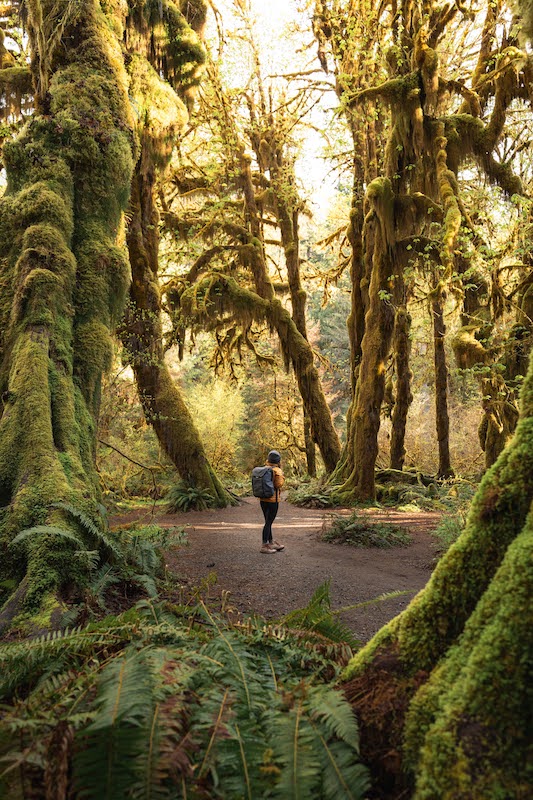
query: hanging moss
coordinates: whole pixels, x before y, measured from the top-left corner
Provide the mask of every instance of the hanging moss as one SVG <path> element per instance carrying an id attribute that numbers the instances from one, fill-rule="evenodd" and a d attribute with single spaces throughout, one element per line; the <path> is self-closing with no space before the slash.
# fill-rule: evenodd
<path id="1" fill-rule="evenodd" d="M 444 121 L 447 144 L 448 166 L 455 175 L 463 162 L 473 156 L 481 167 L 489 180 L 500 187 L 508 196 L 524 193 L 520 178 L 513 173 L 511 164 L 496 161 L 492 155 L 495 144 L 484 123 L 478 118 L 465 113 L 447 116 Z"/>
<path id="2" fill-rule="evenodd" d="M 488 353 L 484 346 L 475 336 L 480 327 L 479 325 L 465 325 L 458 330 L 451 340 L 451 344 L 454 354 L 457 366 L 461 369 L 470 369 L 475 366 L 487 363 Z"/>
<path id="3" fill-rule="evenodd" d="M 126 25 L 126 42 L 129 50 L 138 52 L 144 49 L 144 54 L 156 71 L 167 79 L 181 96 L 187 99 L 192 89 L 200 83 L 206 56 L 199 34 L 204 26 L 206 5 L 200 0 L 196 0 L 192 5 L 187 21 L 188 3 L 179 4 L 170 0 L 128 0 L 129 9 Z"/>
<path id="4" fill-rule="evenodd" d="M 144 57 L 133 55 L 128 63 L 128 72 L 130 76 L 130 90 L 137 119 L 138 129 L 144 133 L 143 146 L 150 149 L 151 160 L 155 168 L 163 168 L 168 164 L 177 136 L 187 121 L 188 115 L 186 108 L 172 87 L 162 79 Z"/>

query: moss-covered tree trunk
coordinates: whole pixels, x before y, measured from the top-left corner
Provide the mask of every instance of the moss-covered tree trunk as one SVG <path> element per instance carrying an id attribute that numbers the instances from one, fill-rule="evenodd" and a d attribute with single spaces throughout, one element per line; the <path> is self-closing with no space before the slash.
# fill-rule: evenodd
<path id="1" fill-rule="evenodd" d="M 393 270 L 391 251 L 394 240 L 394 198 L 390 181 L 386 178 L 378 178 L 369 185 L 366 196 L 367 211 L 364 227 L 364 243 L 366 259 L 371 263 L 365 271 L 371 276 L 368 290 L 369 302 L 361 348 L 362 354 L 352 411 L 351 426 L 354 462 L 351 474 L 338 490 L 339 496 L 364 501 L 375 497 L 375 465 L 378 452 L 377 440 L 380 424 L 380 415 L 385 389 L 386 360 L 390 349 L 394 324 L 394 310 L 391 300 L 391 281 Z"/>
<path id="2" fill-rule="evenodd" d="M 365 280 L 362 235 L 364 216 L 362 199 L 356 198 L 354 189 L 354 205 L 351 210 L 347 231 L 347 238 L 351 247 L 350 268 L 351 296 L 351 307 L 347 322 L 347 327 L 350 345 L 350 379 L 351 401 L 348 409 L 346 423 L 346 442 L 343 448 L 337 467 L 330 477 L 329 482 L 332 485 L 343 483 L 349 476 L 354 460 L 354 441 L 352 428 L 353 410 L 362 352 L 362 343 L 365 327 L 365 314 L 368 304 L 368 279 Z"/>
<path id="3" fill-rule="evenodd" d="M 44 595 L 78 579 L 81 562 L 57 535 L 37 532 L 27 547 L 9 547 L 10 540 L 24 527 L 61 522 L 61 511 L 51 508 L 52 502 L 67 501 L 91 514 L 95 511 L 99 492 L 94 460 L 101 377 L 111 361 L 113 328 L 122 309 L 130 276 L 126 252 L 119 245 L 123 215 L 128 199 L 133 160 L 134 139 L 127 95 L 127 83 L 118 42 L 97 0 L 74 4 L 27 3 L 27 23 L 32 55 L 36 112 L 16 141 L 3 146 L 9 186 L 1 203 L 0 267 L 2 287 L 0 465 L 1 549 L 2 577 L 18 580 L 26 573 L 25 589 L 17 594 L 17 605 L 34 608 Z"/>
<path id="4" fill-rule="evenodd" d="M 133 368 L 140 399 L 146 419 L 153 427 L 162 448 L 176 467 L 184 483 L 188 486 L 208 490 L 217 505 L 224 506 L 233 501 L 221 484 L 207 458 L 202 442 L 191 415 L 165 363 L 161 319 L 161 295 L 158 276 L 159 230 L 159 216 L 156 206 L 154 192 L 156 173 L 153 154 L 154 144 L 146 133 L 143 138 L 141 155 L 133 179 L 127 240 L 132 271 L 130 298 L 121 334 L 127 357 Z"/>
<path id="5" fill-rule="evenodd" d="M 533 358 L 522 391 L 521 415 L 514 438 L 485 476 L 475 497 L 463 533 L 438 564 L 426 588 L 355 657 L 347 668 L 345 689 L 360 720 L 363 755 L 370 763 L 382 797 L 399 797 L 403 791 L 417 800 L 436 798 L 527 798 L 532 779 L 530 730 L 533 689 L 530 678 L 533 655 L 533 616 L 529 600 L 533 586 L 532 544 L 533 460 Z"/>
<path id="6" fill-rule="evenodd" d="M 431 302 L 431 307 L 433 326 L 434 359 L 435 377 L 435 399 L 436 425 L 438 445 L 438 465 L 437 478 L 447 478 L 453 475 L 450 453 L 449 442 L 448 384 L 448 372 L 444 342 L 446 330 L 444 319 L 443 301 L 438 289 Z"/>
<path id="7" fill-rule="evenodd" d="M 292 185 L 288 187 L 281 184 L 277 170 L 271 170 L 273 187 L 276 192 L 276 204 L 278 223 L 280 227 L 281 238 L 284 251 L 292 310 L 292 317 L 299 332 L 307 341 L 306 304 L 307 296 L 301 282 L 299 228 L 297 201 Z M 315 443 L 316 437 L 313 431 L 312 420 L 308 409 L 304 405 L 304 434 L 307 470 L 309 476 L 316 477 L 316 460 Z M 277 155 L 278 166 L 282 176 L 283 155 L 280 151 Z"/>
<path id="8" fill-rule="evenodd" d="M 390 465 L 392 469 L 402 470 L 405 458 L 405 435 L 408 412 L 413 399 L 411 388 L 412 373 L 409 364 L 410 360 L 411 344 L 410 332 L 411 328 L 411 318 L 405 306 L 400 306 L 396 311 L 393 341 L 394 360 L 396 376 L 396 381 L 392 419 L 390 455 Z"/>

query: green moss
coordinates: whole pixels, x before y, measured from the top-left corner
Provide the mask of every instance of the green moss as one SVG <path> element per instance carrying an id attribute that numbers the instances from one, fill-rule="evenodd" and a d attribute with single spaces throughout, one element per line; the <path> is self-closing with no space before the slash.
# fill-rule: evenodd
<path id="1" fill-rule="evenodd" d="M 10 507 L 2 528 L 4 544 L 25 527 L 52 520 L 51 503 L 63 499 L 76 505 L 96 503 L 99 493 L 94 461 L 95 437 L 101 374 L 110 365 L 112 332 L 123 306 L 130 274 L 125 251 L 116 245 L 117 234 L 123 234 L 123 212 L 127 204 L 136 146 L 121 47 L 96 1 L 80 4 L 63 31 L 71 46 L 56 49 L 47 97 L 37 101 L 47 106 L 45 114 L 36 113 L 16 141 L 5 143 L 4 154 L 8 178 L 7 195 L 2 201 L 1 231 L 7 238 L 0 245 L 1 282 L 12 286 L 9 306 L 1 306 L 2 320 L 9 322 L 2 345 L 5 365 L 2 382 L 7 402 L 0 423 L 0 502 Z M 26 605 L 35 610 L 43 596 L 67 583 L 84 581 L 84 571 L 70 551 L 53 538 L 42 538 L 28 555 Z M 19 552 L 6 557 L 1 569 L 24 568 Z M 33 47 L 38 49 L 30 16 L 29 32 Z M 59 520 L 67 529 L 73 521 Z"/>
<path id="2" fill-rule="evenodd" d="M 533 618 L 530 601 L 533 591 L 533 515 L 530 515 L 522 531 L 510 545 L 500 568 L 466 624 L 464 632 L 455 646 L 450 649 L 427 685 L 415 698 L 408 715 L 406 729 L 406 751 L 418 775 L 415 799 L 420 800 L 436 797 L 519 797 L 533 776 L 529 748 L 530 712 L 533 705 L 533 689 L 530 679 L 531 655 L 533 651 Z"/>
<path id="3" fill-rule="evenodd" d="M 67 611 L 67 606 L 52 592 L 45 592 L 44 597 L 41 598 L 38 604 L 23 611 L 15 617 L 12 624 L 12 628 L 17 632 L 18 636 L 28 636 L 49 631 L 57 626 L 57 618 L 63 615 Z"/>
<path id="4" fill-rule="evenodd" d="M 127 69 L 131 79 L 130 89 L 137 118 L 137 125 L 143 139 L 143 146 L 149 150 L 144 156 L 149 158 L 156 167 L 165 167 L 173 150 L 177 135 L 188 119 L 188 113 L 184 104 L 170 85 L 160 77 L 153 67 L 142 56 L 132 55 Z"/>

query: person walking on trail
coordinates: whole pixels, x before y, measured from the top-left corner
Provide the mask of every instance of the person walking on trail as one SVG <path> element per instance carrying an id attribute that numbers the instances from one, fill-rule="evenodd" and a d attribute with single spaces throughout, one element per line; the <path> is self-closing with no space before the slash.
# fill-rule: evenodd
<path id="1" fill-rule="evenodd" d="M 275 491 L 273 497 L 261 499 L 260 502 L 265 521 L 262 533 L 262 546 L 260 550 L 261 553 L 272 554 L 285 549 L 283 545 L 273 539 L 272 529 L 272 525 L 278 513 L 281 489 L 285 481 L 281 467 L 281 455 L 277 450 L 272 450 L 268 453 L 266 465 L 272 469 L 273 477 L 273 482 Z"/>

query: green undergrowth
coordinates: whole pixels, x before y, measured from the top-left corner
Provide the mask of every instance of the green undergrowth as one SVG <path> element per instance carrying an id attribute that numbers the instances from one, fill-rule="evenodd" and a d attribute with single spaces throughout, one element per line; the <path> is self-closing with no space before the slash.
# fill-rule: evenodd
<path id="1" fill-rule="evenodd" d="M 300 507 L 313 508 L 328 508 L 334 506 L 335 502 L 329 490 L 314 483 L 304 483 L 302 485 L 290 488 L 287 494 L 287 500 L 292 504 Z"/>
<path id="2" fill-rule="evenodd" d="M 176 513 L 181 511 L 200 510 L 205 510 L 211 507 L 215 504 L 215 499 L 211 493 L 205 489 L 190 486 L 188 487 L 182 484 L 177 484 L 170 487 L 165 497 L 166 505 L 166 511 L 169 513 Z"/>
<path id="3" fill-rule="evenodd" d="M 413 482 L 411 473 L 406 473 L 406 482 L 397 481 L 376 485 L 376 500 L 371 503 L 356 503 L 358 507 L 370 506 L 377 507 L 392 507 L 411 512 L 419 510 L 427 511 L 460 512 L 467 508 L 476 490 L 476 485 L 468 481 L 457 480 L 453 481 L 433 482 L 426 485 L 421 481 Z M 321 481 L 310 481 L 290 488 L 287 494 L 288 501 L 296 506 L 314 508 L 331 508 L 347 504 L 339 502 L 335 486 L 324 486 Z"/>
<path id="4" fill-rule="evenodd" d="M 186 538 L 183 528 L 164 529 L 154 524 L 144 525 L 134 524 L 110 530 L 104 506 L 100 506 L 98 516 L 92 517 L 80 509 L 68 503 L 59 502 L 51 505 L 48 513 L 61 514 L 58 524 L 36 525 L 21 531 L 10 542 L 9 548 L 14 566 L 20 564 L 19 572 L 23 575 L 25 563 L 36 564 L 40 570 L 29 571 L 30 588 L 20 613 L 13 623 L 13 630 L 23 632 L 41 610 L 42 598 L 57 588 L 61 599 L 68 602 L 70 620 L 76 620 L 79 615 L 86 619 L 101 615 L 107 608 L 104 598 L 111 586 L 117 586 L 125 598 L 137 595 L 157 596 L 157 582 L 164 577 L 165 569 L 162 550 L 183 544 Z M 0 574 L 0 602 L 4 602 L 12 593 L 17 583 L 3 570 Z M 48 560 L 38 561 L 36 554 L 48 551 Z M 58 587 L 54 582 L 56 574 L 61 578 Z"/>
<path id="5" fill-rule="evenodd" d="M 10 797 L 54 796 L 58 786 L 65 797 L 118 800 L 130 798 L 263 798 L 364 798 L 369 785 L 367 772 L 360 762 L 357 724 L 349 703 L 332 685 L 352 651 L 348 642 L 337 642 L 318 630 L 328 616 L 329 593 L 323 588 L 292 623 L 271 624 L 260 618 L 232 620 L 230 615 L 213 611 L 200 596 L 188 603 L 142 601 L 121 615 L 42 637 L 0 646 L 0 795 Z"/>
<path id="6" fill-rule="evenodd" d="M 416 506 L 419 510 L 432 511 L 454 512 L 459 509 L 466 508 L 474 496 L 477 486 L 469 481 L 446 481 L 441 483 L 435 482 L 427 486 L 420 484 L 396 483 L 376 486 L 376 496 L 381 506 L 388 507 Z"/>
<path id="7" fill-rule="evenodd" d="M 408 531 L 403 527 L 387 522 L 375 522 L 354 511 L 349 517 L 335 515 L 331 516 L 331 523 L 322 534 L 323 541 L 349 545 L 356 547 L 366 547 L 387 548 L 410 545 L 412 538 Z"/>

